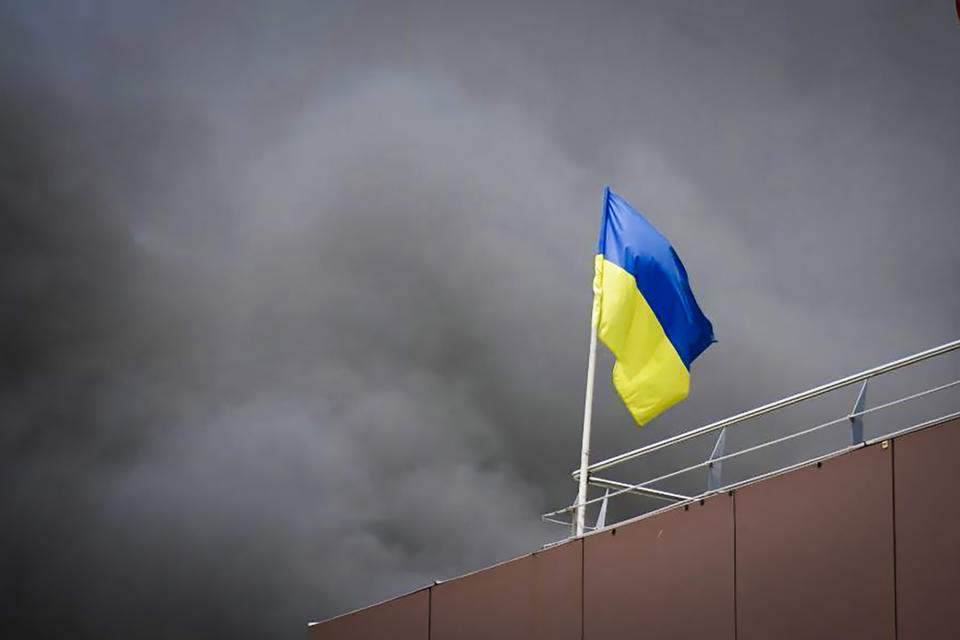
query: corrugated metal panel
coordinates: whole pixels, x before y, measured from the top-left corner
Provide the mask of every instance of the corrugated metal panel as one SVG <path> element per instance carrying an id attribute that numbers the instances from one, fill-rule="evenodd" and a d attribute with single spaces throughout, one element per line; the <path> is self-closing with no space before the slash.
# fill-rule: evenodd
<path id="1" fill-rule="evenodd" d="M 739 489 L 736 495 L 736 560 L 738 640 L 835 638 L 881 640 L 895 638 L 892 460 L 892 450 L 876 445 L 823 462 L 822 468 L 810 467 Z"/>
<path id="2" fill-rule="evenodd" d="M 932 640 L 960 638 L 960 611 L 956 602 L 960 589 L 960 466 L 957 462 L 957 453 L 960 449 L 960 419 L 908 435 L 895 440 L 894 460 L 896 536 L 898 640 Z"/>
<path id="3" fill-rule="evenodd" d="M 428 640 L 429 602 L 430 593 L 427 589 L 309 627 L 307 636 L 312 640 L 376 640 L 387 638 L 398 640 Z"/>
<path id="4" fill-rule="evenodd" d="M 589 640 L 620 638 L 689 639 L 704 638 L 723 640 L 734 638 L 734 542 L 733 499 L 725 494 L 684 509 L 678 509 L 585 538 L 584 552 L 584 639 Z"/>
<path id="5" fill-rule="evenodd" d="M 560 639 L 579 640 L 581 627 L 582 541 L 576 541 L 433 587 L 431 611 L 431 640 L 532 639 Z"/>

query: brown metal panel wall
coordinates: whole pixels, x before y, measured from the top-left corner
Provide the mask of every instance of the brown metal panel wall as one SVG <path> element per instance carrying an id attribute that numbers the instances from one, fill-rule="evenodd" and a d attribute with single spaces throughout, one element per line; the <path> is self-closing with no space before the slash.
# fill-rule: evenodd
<path id="1" fill-rule="evenodd" d="M 584 551 L 584 640 L 624 638 L 691 639 L 733 640 L 735 631 L 734 588 L 734 543 L 733 498 L 725 494 L 708 499 L 705 503 L 677 509 L 585 538 Z"/>
<path id="2" fill-rule="evenodd" d="M 431 640 L 532 639 L 560 639 L 579 640 L 581 627 L 582 541 L 576 541 L 432 587 L 431 624 Z"/>
<path id="3" fill-rule="evenodd" d="M 308 627 L 308 636 L 310 640 L 375 640 L 385 638 L 400 640 L 427 640 L 429 619 L 429 590 L 424 590 Z"/>
<path id="4" fill-rule="evenodd" d="M 892 449 L 875 445 L 823 462 L 822 467 L 806 468 L 742 488 L 735 495 L 738 640 L 837 638 L 879 640 L 895 638 Z"/>
<path id="5" fill-rule="evenodd" d="M 960 471 L 956 455 L 960 448 L 960 419 L 948 423 L 898 438 L 894 447 L 894 468 L 896 531 L 897 622 L 899 640 L 935 640 L 960 638 L 960 609 L 957 604 L 960 587 Z"/>
<path id="6" fill-rule="evenodd" d="M 533 635 L 528 637 L 545 640 L 550 639 L 580 640 L 582 623 L 583 541 L 578 540 L 534 555 L 532 560 L 534 581 L 532 591 L 534 595 L 533 612 Z"/>

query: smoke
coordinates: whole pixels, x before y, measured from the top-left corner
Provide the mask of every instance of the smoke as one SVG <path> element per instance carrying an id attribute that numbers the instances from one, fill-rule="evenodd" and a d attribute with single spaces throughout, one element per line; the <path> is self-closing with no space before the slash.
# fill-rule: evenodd
<path id="1" fill-rule="evenodd" d="M 0 470 L 0 627 L 7 635 L 99 637 L 300 636 L 304 623 L 525 552 L 564 534 L 539 524 L 538 513 L 568 503 L 576 488 L 565 476 L 577 461 L 593 248 L 603 184 L 609 183 L 645 211 L 676 245 L 721 342 L 697 361 L 692 399 L 641 432 L 633 428 L 604 375 L 597 393 L 595 456 L 612 453 L 956 336 L 960 306 L 955 290 L 958 190 L 949 167 L 959 142 L 960 91 L 949 79 L 959 52 L 933 3 L 837 13 L 825 21 L 812 9 L 742 5 L 731 11 L 595 6 L 450 8 L 413 5 L 173 4 L 12 2 L 0 12 L 4 98 L 0 105 Z M 855 27 L 864 21 L 886 37 L 873 40 Z M 676 463 L 671 457 L 646 468 L 645 475 Z"/>

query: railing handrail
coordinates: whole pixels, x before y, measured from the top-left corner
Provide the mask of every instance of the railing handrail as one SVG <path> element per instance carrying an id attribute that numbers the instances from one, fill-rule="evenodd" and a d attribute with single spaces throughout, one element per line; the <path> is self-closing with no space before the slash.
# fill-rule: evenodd
<path id="1" fill-rule="evenodd" d="M 587 473 L 604 470 L 625 462 L 639 458 L 654 452 L 769 413 L 830 392 L 916 363 L 960 348 L 960 338 L 938 346 L 834 381 L 703 426 L 589 465 Z M 578 469 L 572 473 L 574 478 L 579 478 L 580 473 Z"/>

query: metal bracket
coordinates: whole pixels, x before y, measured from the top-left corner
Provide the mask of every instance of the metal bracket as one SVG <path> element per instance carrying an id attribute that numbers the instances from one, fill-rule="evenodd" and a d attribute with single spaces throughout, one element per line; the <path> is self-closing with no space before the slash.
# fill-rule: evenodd
<path id="1" fill-rule="evenodd" d="M 721 429 L 714 448 L 708 459 L 711 461 L 709 465 L 708 483 L 707 490 L 712 491 L 718 489 L 723 485 L 722 480 L 722 460 L 714 462 L 716 459 L 724 456 L 726 428 Z"/>
<path id="2" fill-rule="evenodd" d="M 855 445 L 863 442 L 863 419 L 861 414 L 865 408 L 866 392 L 869 380 L 865 380 L 860 390 L 857 400 L 851 413 L 848 417 L 851 423 L 851 444 Z"/>
<path id="3" fill-rule="evenodd" d="M 604 498 L 601 504 L 594 529 L 595 530 L 601 529 L 605 526 L 606 516 L 608 504 L 608 498 L 610 490 L 608 488 L 604 494 Z"/>

